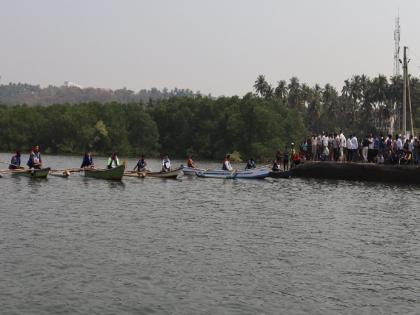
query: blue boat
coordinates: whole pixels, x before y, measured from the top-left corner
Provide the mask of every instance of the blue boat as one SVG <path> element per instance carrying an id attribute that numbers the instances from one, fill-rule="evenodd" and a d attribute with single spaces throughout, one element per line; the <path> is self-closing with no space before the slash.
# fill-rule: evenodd
<path id="1" fill-rule="evenodd" d="M 269 176 L 270 170 L 266 168 L 261 168 L 259 169 L 242 170 L 238 171 L 234 170 L 233 172 L 222 170 L 214 170 L 202 171 L 196 172 L 196 176 L 204 178 L 210 178 L 233 179 L 263 179 Z"/>

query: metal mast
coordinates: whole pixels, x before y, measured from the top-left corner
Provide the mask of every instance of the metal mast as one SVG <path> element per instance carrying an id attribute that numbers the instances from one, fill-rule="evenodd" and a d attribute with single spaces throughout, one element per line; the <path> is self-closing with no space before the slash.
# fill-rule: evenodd
<path id="1" fill-rule="evenodd" d="M 402 131 L 405 136 L 407 133 L 407 128 L 406 123 L 407 117 L 406 119 L 407 95 L 407 63 L 406 52 L 407 48 L 408 47 L 404 46 L 403 57 L 403 118 Z"/>
<path id="2" fill-rule="evenodd" d="M 393 75 L 395 76 L 399 76 L 400 74 L 400 64 L 399 60 L 400 46 L 400 32 L 399 15 L 398 15 L 395 20 L 394 40 L 395 45 L 394 52 L 394 70 Z"/>

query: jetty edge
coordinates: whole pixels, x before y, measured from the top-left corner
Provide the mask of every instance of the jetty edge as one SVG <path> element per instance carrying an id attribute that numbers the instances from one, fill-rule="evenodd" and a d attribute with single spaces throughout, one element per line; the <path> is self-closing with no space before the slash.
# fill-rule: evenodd
<path id="1" fill-rule="evenodd" d="M 322 161 L 324 162 L 306 162 L 295 167 L 291 171 L 292 177 L 330 179 L 356 181 L 383 182 L 406 184 L 420 184 L 420 166 L 416 165 L 395 165 L 364 163 L 343 163 Z"/>

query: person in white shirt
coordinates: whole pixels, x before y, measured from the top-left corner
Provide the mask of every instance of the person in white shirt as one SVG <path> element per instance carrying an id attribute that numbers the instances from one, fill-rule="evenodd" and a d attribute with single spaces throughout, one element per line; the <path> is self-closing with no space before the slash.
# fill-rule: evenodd
<path id="1" fill-rule="evenodd" d="M 372 134 L 370 134 L 368 138 L 368 143 L 369 141 L 368 148 L 367 161 L 370 162 L 375 162 L 373 161 L 374 157 L 374 139 Z"/>
<path id="2" fill-rule="evenodd" d="M 333 146 L 334 156 L 334 161 L 338 161 L 338 160 L 340 156 L 339 148 L 340 144 L 340 139 L 338 134 L 334 134 L 334 137 L 332 145 Z"/>
<path id="3" fill-rule="evenodd" d="M 226 155 L 226 157 L 225 157 L 223 162 L 222 169 L 228 171 L 232 172 L 233 170 L 233 169 L 230 163 L 230 155 Z"/>
<path id="4" fill-rule="evenodd" d="M 403 143 L 401 139 L 401 137 L 402 136 L 398 135 L 396 136 L 397 140 L 396 138 L 396 144 L 397 150 L 398 152 L 402 152 L 403 150 Z"/>
<path id="5" fill-rule="evenodd" d="M 339 160 L 344 162 L 345 156 L 344 152 L 346 148 L 346 138 L 343 133 L 344 132 L 340 131 L 339 138 Z"/>
<path id="6" fill-rule="evenodd" d="M 357 157 L 357 153 L 359 145 L 358 143 L 358 139 L 357 139 L 356 135 L 353 135 L 351 139 L 352 154 L 352 158 L 351 159 L 353 162 L 356 161 Z"/>
<path id="7" fill-rule="evenodd" d="M 322 140 L 322 144 L 324 148 L 327 147 L 328 147 L 329 136 L 328 138 L 328 136 L 324 134 L 321 139 Z"/>
<path id="8" fill-rule="evenodd" d="M 347 155 L 347 161 L 351 161 L 352 155 L 351 156 L 352 152 L 352 144 L 351 140 L 352 136 L 351 134 L 346 141 Z"/>
<path id="9" fill-rule="evenodd" d="M 162 172 L 170 172 L 171 170 L 171 163 L 169 158 L 167 154 L 165 154 L 162 161 Z"/>

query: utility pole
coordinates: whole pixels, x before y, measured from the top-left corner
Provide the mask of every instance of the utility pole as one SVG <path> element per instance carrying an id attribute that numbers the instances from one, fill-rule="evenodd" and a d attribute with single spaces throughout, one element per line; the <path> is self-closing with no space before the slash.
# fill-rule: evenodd
<path id="1" fill-rule="evenodd" d="M 403 118 L 402 131 L 405 136 L 407 133 L 407 127 L 406 123 L 407 117 L 406 119 L 407 112 L 406 114 L 407 92 L 407 60 L 406 56 L 407 46 L 404 46 L 403 55 Z"/>

